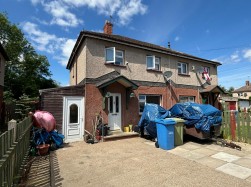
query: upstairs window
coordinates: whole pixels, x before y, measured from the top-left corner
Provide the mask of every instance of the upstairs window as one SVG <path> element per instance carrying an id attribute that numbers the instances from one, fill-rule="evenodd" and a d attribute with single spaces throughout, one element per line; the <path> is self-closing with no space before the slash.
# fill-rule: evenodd
<path id="1" fill-rule="evenodd" d="M 187 66 L 188 68 L 188 64 L 186 63 L 178 63 L 178 74 L 183 74 L 187 75 L 188 73 L 187 68 L 188 70 Z"/>
<path id="2" fill-rule="evenodd" d="M 241 92 L 242 93 L 238 93 L 239 98 L 240 96 L 244 96 L 245 95 Z"/>
<path id="3" fill-rule="evenodd" d="M 160 71 L 160 58 L 152 55 L 151 57 L 150 55 L 146 57 L 146 61 L 147 69 L 156 70 Z"/>
<path id="4" fill-rule="evenodd" d="M 116 50 L 116 48 L 114 47 L 110 47 L 105 49 L 105 53 L 106 63 L 109 63 L 119 65 L 124 65 L 124 52 L 121 50 Z"/>

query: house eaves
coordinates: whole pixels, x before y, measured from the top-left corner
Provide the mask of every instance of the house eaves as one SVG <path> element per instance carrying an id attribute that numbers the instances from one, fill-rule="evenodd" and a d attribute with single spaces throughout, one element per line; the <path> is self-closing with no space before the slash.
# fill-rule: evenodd
<path id="1" fill-rule="evenodd" d="M 89 31 L 81 31 L 76 43 L 74 47 L 70 57 L 66 68 L 70 70 L 71 65 L 76 53 L 77 53 L 79 47 L 85 39 L 86 38 L 92 38 L 105 41 L 111 42 L 128 46 L 142 49 L 153 52 L 157 52 L 172 56 L 178 57 L 191 60 L 212 64 L 217 66 L 221 65 L 221 63 L 201 58 L 184 53 L 173 50 L 169 48 L 162 47 L 157 45 L 145 42 L 144 42 L 130 38 L 118 35 L 110 35 L 102 33 L 93 32 Z"/>

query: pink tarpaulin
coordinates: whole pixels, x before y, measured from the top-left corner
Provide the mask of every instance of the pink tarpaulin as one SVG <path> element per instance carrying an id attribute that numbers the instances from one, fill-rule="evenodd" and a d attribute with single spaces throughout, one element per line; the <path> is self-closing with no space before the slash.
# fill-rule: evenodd
<path id="1" fill-rule="evenodd" d="M 33 116 L 34 122 L 34 126 L 42 128 L 44 128 L 49 132 L 55 129 L 56 127 L 56 121 L 52 114 L 46 111 L 36 111 L 34 115 Z"/>

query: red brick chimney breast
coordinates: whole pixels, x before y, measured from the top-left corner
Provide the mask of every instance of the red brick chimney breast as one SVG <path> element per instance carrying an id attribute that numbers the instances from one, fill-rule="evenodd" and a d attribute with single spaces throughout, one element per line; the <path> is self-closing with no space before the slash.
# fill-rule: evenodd
<path id="1" fill-rule="evenodd" d="M 103 30 L 105 34 L 107 34 L 111 35 L 113 32 L 113 24 L 110 22 L 106 20 Z"/>
<path id="2" fill-rule="evenodd" d="M 248 81 L 246 81 L 246 86 L 249 86 L 250 84 L 250 82 Z"/>

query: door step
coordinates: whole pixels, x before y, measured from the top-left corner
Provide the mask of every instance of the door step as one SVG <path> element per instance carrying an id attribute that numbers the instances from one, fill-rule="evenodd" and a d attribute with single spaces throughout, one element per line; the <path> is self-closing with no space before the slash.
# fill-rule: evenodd
<path id="1" fill-rule="evenodd" d="M 108 136 L 112 135 L 116 135 L 121 134 L 124 132 L 120 130 L 109 130 L 108 132 Z"/>
<path id="2" fill-rule="evenodd" d="M 122 139 L 137 137 L 139 137 L 139 134 L 135 132 L 125 132 L 119 131 L 121 132 L 115 131 L 117 132 L 110 132 L 112 133 L 107 136 L 104 136 L 103 141 L 112 141 Z"/>

